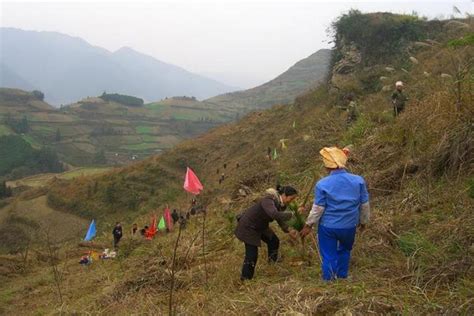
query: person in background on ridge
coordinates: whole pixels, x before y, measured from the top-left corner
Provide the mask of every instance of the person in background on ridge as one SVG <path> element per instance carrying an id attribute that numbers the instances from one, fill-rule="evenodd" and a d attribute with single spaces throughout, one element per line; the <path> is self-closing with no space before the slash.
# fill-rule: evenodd
<path id="1" fill-rule="evenodd" d="M 346 119 L 347 126 L 349 126 L 356 121 L 359 115 L 358 107 L 357 103 L 355 99 L 355 95 L 353 93 L 349 93 L 346 98 L 348 104 L 346 109 L 347 113 L 347 121 Z"/>
<path id="2" fill-rule="evenodd" d="M 149 226 L 147 225 L 145 225 L 144 228 L 143 227 L 140 231 L 140 235 L 144 237 L 145 237 L 147 230 L 148 232 Z"/>
<path id="3" fill-rule="evenodd" d="M 180 212 L 178 222 L 179 223 L 181 228 L 186 228 L 187 219 L 190 219 L 188 218 L 187 217 L 187 216 L 189 213 L 186 214 L 186 217 L 181 213 L 183 212 Z"/>
<path id="4" fill-rule="evenodd" d="M 120 223 L 121 222 L 116 222 L 116 224 L 112 232 L 114 240 L 113 245 L 116 250 L 118 247 L 118 243 L 119 243 L 121 239 L 123 234 L 122 231 L 122 227 Z"/>
<path id="5" fill-rule="evenodd" d="M 138 233 L 138 226 L 135 222 L 132 226 L 131 233 L 132 238 L 135 238 Z"/>
<path id="6" fill-rule="evenodd" d="M 396 89 L 395 90 L 392 94 L 391 99 L 393 107 L 394 112 L 393 112 L 395 117 L 399 115 L 404 109 L 405 108 L 405 104 L 408 99 L 403 92 L 404 85 L 402 81 L 397 81 L 395 85 Z"/>
<path id="7" fill-rule="evenodd" d="M 173 225 L 174 224 L 179 220 L 179 215 L 176 209 L 173 209 L 171 216 L 173 221 Z"/>
<path id="8" fill-rule="evenodd" d="M 312 232 L 313 225 L 318 228 L 318 237 L 319 249 L 322 260 L 322 278 L 327 281 L 347 278 L 348 274 L 351 251 L 354 243 L 357 225 L 362 231 L 369 220 L 370 214 L 369 196 L 365 181 L 362 177 L 346 171 L 347 154 L 337 147 L 326 147 L 319 152 L 329 175 L 318 181 L 315 188 L 315 200 L 300 235 L 304 237 Z"/>
<path id="9" fill-rule="evenodd" d="M 241 273 L 241 280 L 248 280 L 253 278 L 258 256 L 258 249 L 261 245 L 261 241 L 266 242 L 268 249 L 268 259 L 272 264 L 278 260 L 279 240 L 277 236 L 269 226 L 269 223 L 276 220 L 283 231 L 290 234 L 294 239 L 298 232 L 293 229 L 289 229 L 286 223 L 292 216 L 292 212 L 285 210 L 287 205 L 295 199 L 297 195 L 297 191 L 293 187 L 287 186 L 281 187 L 277 185 L 277 189 L 269 188 L 261 199 L 239 216 L 237 217 L 238 223 L 235 232 L 236 237 L 244 243 L 245 247 L 245 256 Z"/>

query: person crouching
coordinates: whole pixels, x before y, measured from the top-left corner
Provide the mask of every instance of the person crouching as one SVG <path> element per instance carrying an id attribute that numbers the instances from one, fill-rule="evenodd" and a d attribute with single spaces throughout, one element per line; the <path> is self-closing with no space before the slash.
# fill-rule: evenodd
<path id="1" fill-rule="evenodd" d="M 261 240 L 267 244 L 269 262 L 276 262 L 278 258 L 279 240 L 277 236 L 269 226 L 269 223 L 276 220 L 283 231 L 290 234 L 294 238 L 297 234 L 296 230 L 289 230 L 288 226 L 285 222 L 292 217 L 292 212 L 285 211 L 287 205 L 297 197 L 297 191 L 293 187 L 287 186 L 281 187 L 277 185 L 277 189 L 268 189 L 263 197 L 257 202 L 243 213 L 238 219 L 238 224 L 235 233 L 236 237 L 244 243 L 245 247 L 245 256 L 241 273 L 241 280 L 248 280 L 253 278 L 258 256 L 258 249 L 261 245 Z"/>

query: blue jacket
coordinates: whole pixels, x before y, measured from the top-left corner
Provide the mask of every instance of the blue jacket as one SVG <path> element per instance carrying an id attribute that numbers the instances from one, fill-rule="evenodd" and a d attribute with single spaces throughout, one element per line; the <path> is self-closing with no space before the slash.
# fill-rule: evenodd
<path id="1" fill-rule="evenodd" d="M 320 220 L 320 225 L 330 228 L 352 228 L 358 225 L 359 221 L 360 205 L 369 201 L 369 196 L 365 180 L 360 176 L 352 174 L 343 169 L 332 170 L 330 175 L 317 182 L 315 189 L 315 200 L 314 204 L 321 206 L 325 208 L 324 212 Z"/>

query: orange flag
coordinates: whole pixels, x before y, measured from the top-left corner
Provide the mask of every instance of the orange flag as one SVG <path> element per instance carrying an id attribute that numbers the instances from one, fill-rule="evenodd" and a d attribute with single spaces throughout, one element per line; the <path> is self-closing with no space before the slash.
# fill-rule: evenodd
<path id="1" fill-rule="evenodd" d="M 145 233 L 145 238 L 148 240 L 152 240 L 157 231 L 156 222 L 156 215 L 154 215 L 152 219 L 152 221 L 151 225 Z"/>
<path id="2" fill-rule="evenodd" d="M 203 190 L 203 187 L 200 181 L 193 171 L 188 166 L 187 169 L 185 177 L 185 181 L 183 187 L 185 190 L 191 193 L 196 195 L 200 193 L 201 190 Z"/>

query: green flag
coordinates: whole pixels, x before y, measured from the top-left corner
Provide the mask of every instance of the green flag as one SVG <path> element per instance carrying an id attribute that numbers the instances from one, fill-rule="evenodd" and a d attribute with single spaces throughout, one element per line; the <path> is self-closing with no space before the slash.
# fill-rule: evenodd
<path id="1" fill-rule="evenodd" d="M 166 226 L 165 221 L 163 216 L 162 216 L 159 222 L 158 226 L 158 230 L 165 230 L 166 228 Z"/>
<path id="2" fill-rule="evenodd" d="M 274 148 L 272 159 L 275 160 L 279 157 L 278 156 L 276 148 Z"/>

